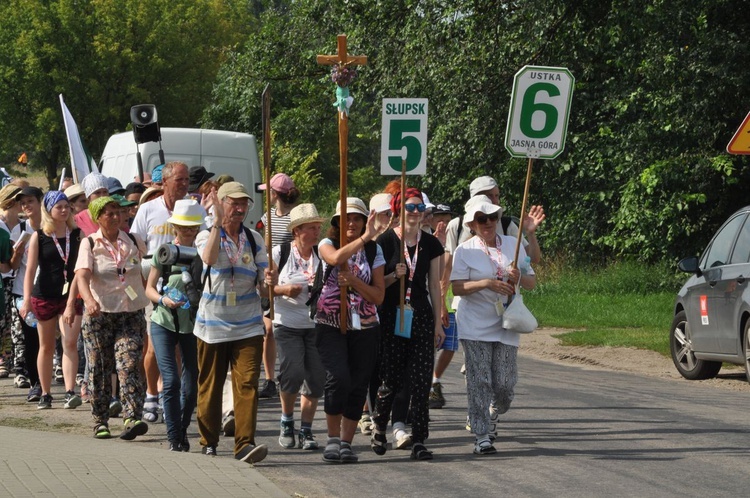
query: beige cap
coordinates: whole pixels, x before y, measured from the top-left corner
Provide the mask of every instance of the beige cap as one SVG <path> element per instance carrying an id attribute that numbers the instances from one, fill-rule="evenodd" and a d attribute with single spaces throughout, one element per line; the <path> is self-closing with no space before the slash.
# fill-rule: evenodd
<path id="1" fill-rule="evenodd" d="M 74 184 L 65 189 L 64 193 L 70 202 L 71 201 L 78 196 L 86 194 L 83 187 L 79 184 Z"/>
<path id="2" fill-rule="evenodd" d="M 228 182 L 222 185 L 221 186 L 218 191 L 218 199 L 222 200 L 227 197 L 236 198 L 248 198 L 252 202 L 252 198 L 248 192 L 244 185 L 239 182 L 233 181 L 235 182 Z"/>
<path id="3" fill-rule="evenodd" d="M 391 201 L 393 197 L 391 194 L 385 193 L 378 193 L 371 198 L 369 205 L 370 210 L 373 210 L 377 213 L 381 213 L 387 211 L 391 209 Z"/>

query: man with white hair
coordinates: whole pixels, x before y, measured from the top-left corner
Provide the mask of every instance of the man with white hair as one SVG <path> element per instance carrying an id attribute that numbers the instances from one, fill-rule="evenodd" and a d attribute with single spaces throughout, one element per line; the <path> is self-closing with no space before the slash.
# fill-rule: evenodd
<path id="1" fill-rule="evenodd" d="M 441 281 L 442 298 L 445 303 L 450 282 L 449 278 L 452 270 L 452 257 L 458 245 L 472 237 L 471 231 L 463 223 L 463 215 L 451 220 L 447 228 L 445 251 L 445 263 Z M 525 250 L 533 263 L 537 263 L 541 258 L 541 252 L 536 235 L 536 231 L 546 217 L 542 206 L 533 205 L 524 217 L 522 241 Z M 430 395 L 430 409 L 442 408 L 446 403 L 442 392 L 441 377 L 451 362 L 458 345 L 456 340 L 455 350 L 441 349 L 435 364 L 432 389 Z M 469 188 L 471 197 L 466 204 L 466 207 L 479 200 L 487 201 L 499 206 L 500 192 L 497 182 L 491 176 L 481 176 L 472 181 Z M 503 212 L 502 207 L 499 212 L 500 220 L 497 224 L 497 231 L 499 235 L 521 236 L 519 228 L 513 221 L 502 216 Z M 448 326 L 448 306 L 443 306 L 443 325 Z M 454 298 L 451 308 L 456 309 L 458 298 Z M 519 268 L 524 262 L 517 262 Z"/>

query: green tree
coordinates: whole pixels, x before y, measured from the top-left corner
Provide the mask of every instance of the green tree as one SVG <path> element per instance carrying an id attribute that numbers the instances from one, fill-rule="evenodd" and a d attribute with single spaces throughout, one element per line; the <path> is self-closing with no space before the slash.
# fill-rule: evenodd
<path id="1" fill-rule="evenodd" d="M 135 0 L 8 0 L 0 7 L 0 135 L 17 147 L 29 151 L 35 163 L 45 166 L 50 183 L 57 174 L 58 164 L 67 163 L 67 147 L 58 96 L 61 92 L 77 123 L 83 139 L 95 155 L 102 150 L 108 137 L 115 131 L 122 131 L 129 122 L 129 107 L 140 102 L 157 104 L 161 126 L 195 126 L 210 97 L 211 87 L 226 51 L 245 35 L 253 19 L 248 3 L 242 0 L 153 0 L 146 2 Z"/>

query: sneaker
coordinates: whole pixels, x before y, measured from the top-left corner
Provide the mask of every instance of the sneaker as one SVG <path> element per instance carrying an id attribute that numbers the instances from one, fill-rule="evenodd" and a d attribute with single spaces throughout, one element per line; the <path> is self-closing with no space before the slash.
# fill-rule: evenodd
<path id="1" fill-rule="evenodd" d="M 110 417 L 117 417 L 121 414 L 122 410 L 122 405 L 120 401 L 116 398 L 112 398 L 112 399 L 109 406 L 109 411 Z"/>
<path id="2" fill-rule="evenodd" d="M 268 398 L 272 398 L 277 396 L 277 392 L 276 383 L 272 380 L 266 380 L 263 385 L 258 395 L 260 399 Z"/>
<path id="3" fill-rule="evenodd" d="M 76 382 L 75 380 L 76 386 L 80 387 L 82 386 L 84 382 L 84 378 L 83 374 L 78 373 L 76 376 Z"/>
<path id="4" fill-rule="evenodd" d="M 471 432 L 471 426 L 469 416 L 466 417 L 466 422 L 465 429 L 470 432 Z"/>
<path id="5" fill-rule="evenodd" d="M 304 450 L 317 450 L 319 447 L 317 442 L 314 437 L 311 430 L 307 429 L 301 429 L 298 433 L 298 442 L 297 447 Z"/>
<path id="6" fill-rule="evenodd" d="M 360 430 L 363 435 L 368 435 L 368 436 L 372 434 L 372 422 L 370 414 L 364 413 L 358 422 L 358 426 Z"/>
<path id="7" fill-rule="evenodd" d="M 132 440 L 139 436 L 146 434 L 148 431 L 148 426 L 145 422 L 131 418 L 127 418 L 125 421 L 124 428 L 122 432 L 119 437 L 124 440 Z"/>
<path id="8" fill-rule="evenodd" d="M 293 448 L 296 446 L 294 425 L 293 421 L 286 422 L 282 420 L 280 424 L 281 430 L 280 428 L 279 444 L 283 447 L 289 449 Z"/>
<path id="9" fill-rule="evenodd" d="M 205 455 L 214 457 L 217 456 L 217 451 L 216 446 L 203 446 L 201 450 L 201 453 Z"/>
<path id="10" fill-rule="evenodd" d="M 373 452 L 380 456 L 384 455 L 387 451 L 387 437 L 384 431 L 379 430 L 376 428 L 373 433 L 371 437 L 371 448 Z"/>
<path id="11" fill-rule="evenodd" d="M 22 374 L 17 374 L 14 379 L 14 386 L 17 388 L 27 389 L 31 387 L 29 379 L 24 375 Z"/>
<path id="12" fill-rule="evenodd" d="M 52 405 L 53 397 L 49 394 L 43 394 L 40 398 L 37 407 L 38 410 L 45 409 L 51 409 Z"/>
<path id="13" fill-rule="evenodd" d="M 412 444 L 412 435 L 403 430 L 398 430 L 394 431 L 394 435 L 395 445 L 397 449 L 409 449 Z"/>
<path id="14" fill-rule="evenodd" d="M 80 397 L 73 392 L 69 390 L 66 394 L 65 398 L 64 409 L 74 409 L 81 405 L 82 401 Z"/>
<path id="15" fill-rule="evenodd" d="M 460 372 L 462 375 L 466 375 L 466 367 L 465 363 L 461 365 Z"/>
<path id="16" fill-rule="evenodd" d="M 184 451 L 183 450 L 181 446 L 181 443 L 172 441 L 170 441 L 168 451 L 180 452 Z"/>
<path id="17" fill-rule="evenodd" d="M 235 430 L 235 420 L 234 413 L 232 410 L 222 421 L 222 430 L 225 437 L 233 437 Z"/>
<path id="18" fill-rule="evenodd" d="M 33 387 L 31 387 L 27 396 L 27 402 L 38 402 L 41 398 L 42 394 L 42 390 L 40 384 L 36 383 Z"/>
<path id="19" fill-rule="evenodd" d="M 473 453 L 479 455 L 486 455 L 495 454 L 497 451 L 489 439 L 484 438 L 477 441 L 474 448 Z"/>
<path id="20" fill-rule="evenodd" d="M 107 439 L 111 438 L 111 434 L 107 424 L 97 424 L 94 429 L 94 437 L 98 439 Z"/>
<path id="21" fill-rule="evenodd" d="M 64 378 L 62 370 L 62 368 L 60 365 L 56 365 L 54 369 L 54 379 L 57 384 L 64 384 Z"/>
<path id="22" fill-rule="evenodd" d="M 9 373 L 10 373 L 8 368 L 4 363 L 0 363 L 0 378 L 5 378 L 9 377 Z"/>
<path id="23" fill-rule="evenodd" d="M 88 388 L 88 384 L 85 382 L 83 382 L 80 387 L 80 392 L 81 392 L 80 396 L 83 403 L 88 403 L 90 400 L 90 396 Z"/>
<path id="24" fill-rule="evenodd" d="M 429 409 L 442 409 L 445 404 L 445 399 L 442 392 L 442 386 L 440 382 L 432 383 L 432 388 L 429 394 Z"/>
<path id="25" fill-rule="evenodd" d="M 235 459 L 248 463 L 252 464 L 257 463 L 261 461 L 267 456 L 268 450 L 265 445 L 255 445 L 249 444 L 241 449 L 235 456 Z"/>

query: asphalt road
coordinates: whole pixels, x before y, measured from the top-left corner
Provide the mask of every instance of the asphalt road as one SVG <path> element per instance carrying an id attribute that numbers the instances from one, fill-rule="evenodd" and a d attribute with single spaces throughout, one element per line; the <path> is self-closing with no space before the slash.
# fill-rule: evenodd
<path id="1" fill-rule="evenodd" d="M 446 408 L 432 411 L 431 435 L 427 446 L 436 453 L 431 462 L 411 462 L 408 451 L 390 449 L 385 456 L 379 457 L 369 449 L 369 439 L 358 433 L 353 445 L 361 460 L 355 465 L 327 465 L 321 462 L 321 453 L 282 449 L 277 443 L 280 406 L 278 400 L 262 400 L 257 440 L 270 445 L 269 457 L 255 468 L 292 496 L 483 496 L 489 493 L 516 496 L 744 496 L 750 486 L 750 431 L 747 414 L 750 403 L 746 394 L 705 387 L 686 381 L 673 381 L 544 362 L 520 357 L 520 378 L 513 407 L 501 420 L 496 456 L 473 456 L 473 436 L 464 429 L 466 400 L 458 364 L 452 365 L 445 380 Z M 324 444 L 323 421 L 320 417 L 314 425 L 320 442 Z M 229 452 L 228 440 L 220 448 L 221 453 Z"/>

